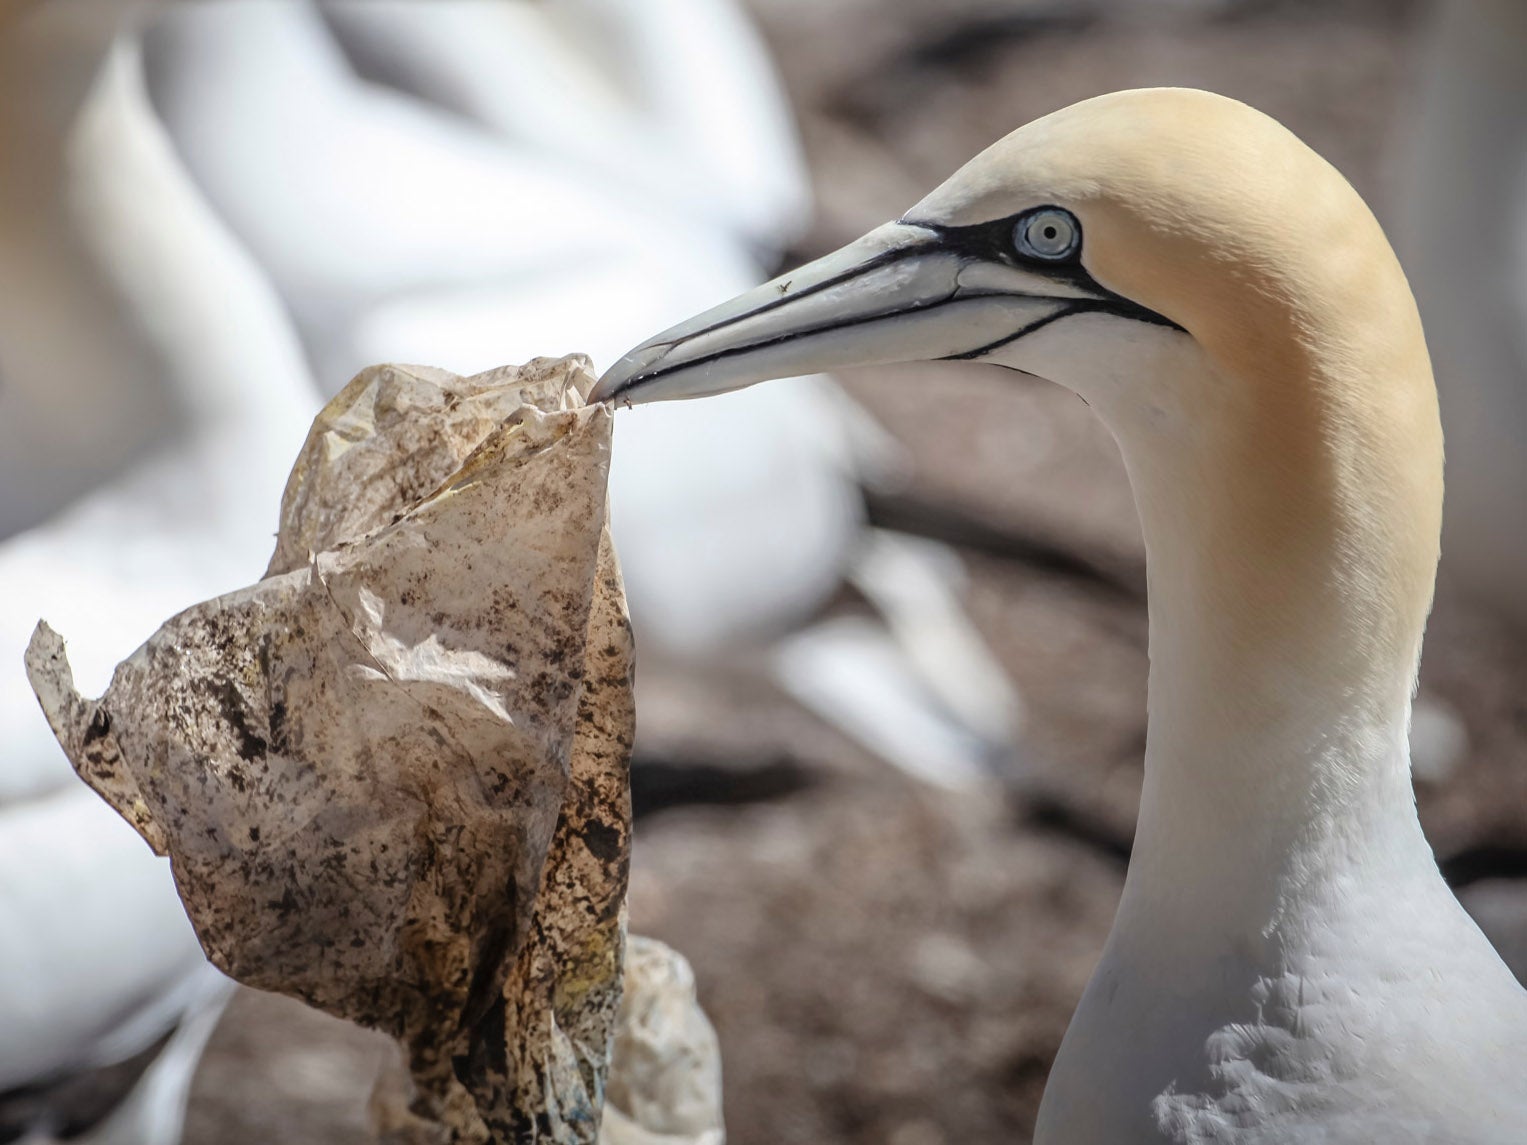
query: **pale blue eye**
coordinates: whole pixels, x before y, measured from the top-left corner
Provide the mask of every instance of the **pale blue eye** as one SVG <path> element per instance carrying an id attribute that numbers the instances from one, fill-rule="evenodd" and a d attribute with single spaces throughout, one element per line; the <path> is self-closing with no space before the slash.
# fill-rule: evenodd
<path id="1" fill-rule="evenodd" d="M 1020 253 L 1045 260 L 1060 260 L 1072 255 L 1080 243 L 1080 229 L 1074 217 L 1067 212 L 1056 208 L 1044 208 L 1022 217 L 1015 228 L 1015 242 Z"/>

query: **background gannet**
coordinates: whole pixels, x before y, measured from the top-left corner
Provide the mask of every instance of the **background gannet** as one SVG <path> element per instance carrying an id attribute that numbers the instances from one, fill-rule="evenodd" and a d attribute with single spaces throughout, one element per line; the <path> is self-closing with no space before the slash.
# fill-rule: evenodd
<path id="1" fill-rule="evenodd" d="M 603 379 L 594 397 L 633 402 L 701 396 L 796 372 L 911 359 L 980 359 L 1053 379 L 1082 395 L 1111 429 L 1123 454 L 1144 528 L 1150 570 L 1151 676 L 1144 790 L 1133 858 L 1113 932 L 1060 1051 L 1040 1110 L 1037 1142 L 1442 1142 L 1507 1145 L 1527 1122 L 1527 997 L 1444 884 L 1416 818 L 1406 747 L 1410 700 L 1437 560 L 1441 505 L 1441 437 L 1428 357 L 1410 289 L 1376 221 L 1342 176 L 1272 120 L 1232 100 L 1190 90 L 1158 89 L 1098 97 L 1036 121 L 989 148 L 904 216 L 839 251 L 663 333 L 627 354 Z"/>
<path id="2" fill-rule="evenodd" d="M 424 361 L 466 372 L 576 349 L 607 363 L 641 334 L 754 282 L 799 232 L 810 197 L 789 115 L 762 46 L 733 0 L 558 0 L 554 3 L 264 2 L 168 8 L 141 32 L 151 102 L 191 180 L 261 266 L 292 315 L 321 388 L 330 393 L 372 361 Z M 861 487 L 885 467 L 886 436 L 831 379 L 815 375 L 708 406 L 669 409 L 627 437 L 611 471 L 614 519 L 633 617 L 649 655 L 690 676 L 746 649 L 798 698 L 881 755 L 936 782 L 973 782 L 1013 750 L 1012 696 L 1001 670 L 963 614 L 952 554 L 866 527 Z M 883 615 L 809 625 L 847 579 Z M 917 616 L 942 617 L 942 638 L 930 641 Z"/>
<path id="3" fill-rule="evenodd" d="M 0 232 L 7 250 L 0 324 L 14 390 L 1 396 L 8 462 L 12 435 L 33 437 L 19 458 L 42 470 L 36 453 L 71 430 L 70 404 L 27 401 L 75 373 L 108 379 L 105 413 L 124 405 L 123 439 L 141 448 L 155 416 L 185 431 L 171 447 L 145 458 L 48 521 L 0 545 L 0 672 L 0 1130 L 14 1132 L 127 1145 L 166 1145 L 179 1139 L 191 1074 L 232 985 L 206 963 L 175 891 L 168 866 L 75 777 L 43 723 L 17 661 L 33 615 L 69 616 L 91 684 L 104 684 L 114 662 L 189 600 L 239 586 L 262 567 L 286 470 L 317 403 L 293 335 L 263 280 L 178 174 L 167 140 L 141 112 L 147 103 L 131 48 L 111 51 L 111 14 L 76 11 L 5 31 L 0 47 L 0 149 L 35 161 L 8 165 L 0 186 Z M 59 492 L 34 478 L 6 500 L 13 511 L 46 504 Z M 83 1076 L 99 1076 L 95 1101 L 82 1100 Z"/>
<path id="4" fill-rule="evenodd" d="M 116 1064 L 181 1031 L 98 1138 L 144 1145 L 177 1138 L 187 1085 L 229 985 L 206 967 L 165 868 L 72 776 L 20 672 L 20 650 L 42 614 L 77 633 L 71 652 L 91 688 L 166 616 L 259 575 L 286 472 L 322 395 L 377 356 L 491 363 L 581 344 L 591 311 L 623 316 L 605 332 L 610 356 L 643 331 L 758 278 L 757 265 L 793 238 L 807 193 L 787 115 L 761 49 L 730 0 L 571 0 L 558 4 L 207 4 L 155 24 L 169 4 L 57 0 L 0 14 L 0 484 L 0 869 L 0 1140 L 12 1129 L 77 1131 L 49 1102 L 78 1073 Z M 929 612 L 964 622 L 939 562 L 865 532 L 857 484 L 864 475 L 863 417 L 823 378 L 733 405 L 683 410 L 624 457 L 629 575 L 646 573 L 646 627 L 680 652 L 717 647 L 751 628 L 800 624 L 851 569 L 901 629 Z M 905 706 L 910 721 L 876 721 L 869 742 L 944 779 L 1007 733 L 1001 678 L 977 642 L 893 641 L 883 627 L 782 644 L 781 663 L 842 672 L 844 659 L 891 676 L 848 714 Z M 301 193 L 295 206 L 249 174 L 278 157 L 321 185 L 352 192 L 339 234 Z M 915 661 L 921 649 L 940 665 L 974 654 L 951 695 L 939 696 Z M 651 272 L 665 230 L 705 245 L 703 257 Z M 667 464 L 675 450 L 714 441 L 708 483 Z M 669 512 L 678 493 L 716 506 L 708 524 Z M 609 84 L 595 44 L 634 67 L 623 87 Z M 417 210 L 450 184 L 452 213 Z M 782 519 L 794 530 L 793 547 L 763 540 Z M 729 132 L 739 117 L 749 125 L 746 149 Z M 395 176 L 379 185 L 367 173 L 391 162 Z M 947 699 L 942 719 L 915 720 Z M 506 314 L 523 334 L 504 342 Z M 750 495 L 752 515 L 728 508 Z"/>

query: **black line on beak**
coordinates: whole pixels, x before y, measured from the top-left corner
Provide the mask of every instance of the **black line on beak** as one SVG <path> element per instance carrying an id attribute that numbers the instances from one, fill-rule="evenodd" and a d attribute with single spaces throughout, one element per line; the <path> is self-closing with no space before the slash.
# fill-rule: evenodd
<path id="1" fill-rule="evenodd" d="M 1050 298 L 1005 291 L 979 291 L 962 294 L 952 293 L 943 297 L 886 310 L 856 316 L 784 333 L 766 339 L 718 350 L 712 353 L 663 367 L 652 372 L 635 375 L 626 382 L 624 388 L 630 388 L 657 380 L 669 374 L 767 348 L 786 344 L 803 338 L 973 301 L 980 301 L 993 298 Z M 1021 336 L 1025 330 L 992 344 L 1001 345 Z M 1040 320 L 1039 325 L 1063 315 L 1052 315 Z M 761 308 L 742 316 L 738 320 L 763 312 Z M 730 323 L 721 323 L 709 330 L 718 330 Z M 697 337 L 703 331 L 687 337 Z"/>
<path id="2" fill-rule="evenodd" d="M 745 313 L 721 320 L 709 326 L 690 332 L 670 342 L 652 344 L 656 346 L 670 346 L 717 331 L 740 321 L 773 311 L 798 299 L 809 297 L 877 269 L 939 250 L 937 244 L 915 243 L 886 250 L 833 276 L 792 293 L 788 289 L 791 279 L 786 279 L 779 289 L 778 297 Z"/>
<path id="3" fill-rule="evenodd" d="M 992 342 L 968 351 L 945 356 L 939 360 L 948 361 L 976 360 L 997 349 L 1010 344 L 1047 325 L 1074 314 L 1102 308 L 1082 305 L 1074 305 L 1065 307 L 1028 323 L 1016 331 Z"/>

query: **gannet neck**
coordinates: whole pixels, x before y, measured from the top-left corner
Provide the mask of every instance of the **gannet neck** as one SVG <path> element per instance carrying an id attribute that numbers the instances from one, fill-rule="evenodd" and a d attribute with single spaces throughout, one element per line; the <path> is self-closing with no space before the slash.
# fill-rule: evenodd
<path id="1" fill-rule="evenodd" d="M 1264 929 L 1293 908 L 1293 899 L 1360 866 L 1370 878 L 1379 860 L 1432 864 L 1417 824 L 1410 786 L 1407 735 L 1409 703 L 1429 593 L 1411 568 L 1435 560 L 1436 540 L 1414 536 L 1417 521 L 1437 522 L 1433 481 L 1403 500 L 1368 478 L 1382 464 L 1374 440 L 1353 441 L 1328 403 L 1308 402 L 1304 420 L 1272 429 L 1261 412 L 1226 407 L 1216 433 L 1162 436 L 1163 428 L 1129 423 L 1118 432 L 1141 516 L 1148 555 L 1151 663 L 1145 781 L 1130 892 L 1145 897 L 1156 925 Z M 1398 452 L 1431 446 L 1430 467 L 1440 468 L 1436 430 L 1423 421 L 1388 434 L 1387 445 Z M 1226 387 L 1213 362 L 1201 357 L 1199 385 Z M 1310 388 L 1310 378 L 1278 381 L 1293 393 Z M 1185 917 L 1169 921 L 1161 903 L 1179 904 Z M 1194 885 L 1190 902 L 1179 891 Z"/>
<path id="2" fill-rule="evenodd" d="M 1145 774 L 1134 848 L 1114 928 L 1053 1067 L 1036 1128 L 1035 1142 L 1236 1142 L 1400 1140 L 1420 1125 L 1433 1141 L 1507 1142 L 1524 1096 L 1499 1060 L 1519 1061 L 1524 1004 L 1519 987 L 1443 882 L 1417 818 L 1408 769 L 1408 707 L 1437 550 L 1441 443 L 1424 356 L 1380 377 L 1395 362 L 1322 352 L 1306 355 L 1310 368 L 1254 378 L 1292 395 L 1271 425 L 1263 403 L 1205 403 L 1213 433 L 1183 433 L 1177 418 L 1135 403 L 1103 406 L 1125 458 L 1143 526 L 1148 558 L 1151 657 Z M 1232 393 L 1226 364 L 1192 347 L 1177 354 L 1173 385 L 1201 395 Z M 1367 421 L 1355 420 L 1350 403 L 1367 394 Z"/>
<path id="3" fill-rule="evenodd" d="M 1359 865 L 1368 877 L 1385 861 L 1435 868 L 1416 823 L 1407 745 L 1409 706 L 1438 553 L 1442 457 L 1434 387 L 1416 312 L 1398 265 L 1379 236 L 1357 276 L 1281 273 L 1304 282 L 1308 291 L 1277 306 L 1261 301 L 1259 354 L 1217 352 L 1212 335 L 1170 360 L 1171 377 L 1146 381 L 1144 391 L 1186 396 L 1181 419 L 1131 395 L 1104 396 L 1098 405 L 1121 443 L 1140 514 L 1148 553 L 1151 660 L 1148 746 L 1132 893 L 1171 899 L 1189 871 L 1198 889 L 1219 882 L 1227 910 L 1264 929 L 1294 909 L 1293 900 Z M 1213 891 L 1198 890 L 1190 914 L 1199 921 L 1214 919 Z"/>

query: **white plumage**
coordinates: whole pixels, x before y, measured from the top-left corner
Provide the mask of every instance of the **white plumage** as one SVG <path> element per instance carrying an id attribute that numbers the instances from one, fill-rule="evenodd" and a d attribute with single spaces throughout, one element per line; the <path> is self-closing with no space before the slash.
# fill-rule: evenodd
<path id="1" fill-rule="evenodd" d="M 184 604 L 244 584 L 263 567 L 274 507 L 303 428 L 317 406 L 295 341 L 265 283 L 179 175 L 167 142 L 148 115 L 134 53 L 127 48 L 105 53 L 106 36 L 82 54 L 80 42 L 44 20 L 15 35 L 34 67 L 74 76 L 81 85 L 72 130 L 58 135 L 56 206 L 68 219 L 5 212 L 7 227 L 40 222 L 39 233 L 78 242 L 74 265 L 41 242 L 9 269 L 24 289 L 32 272 L 52 276 L 50 301 L 74 302 L 78 330 L 60 330 L 58 346 L 87 341 L 127 386 L 135 376 L 159 378 L 170 409 L 192 423 L 180 442 L 0 548 L 0 587 L 7 604 L 0 621 L 0 743 L 0 916 L 0 1089 L 39 1083 L 134 1056 L 180 1027 L 127 1102 L 93 1130 L 89 1140 L 124 1145 L 157 1145 L 177 1140 L 192 1070 L 230 985 L 205 963 L 163 861 L 73 777 L 27 689 L 19 658 L 36 616 L 46 615 L 84 635 L 75 652 L 90 684 L 103 686 L 111 665 Z M 112 321 L 92 327 L 89 300 L 113 295 L 141 336 L 111 339 Z M 38 370 L 67 368 L 69 353 L 38 355 Z M 6 74 L 16 89 L 36 78 L 28 66 Z M 33 349 L 48 342 L 32 330 L 12 344 Z M 12 365 L 23 394 L 40 382 Z"/>

